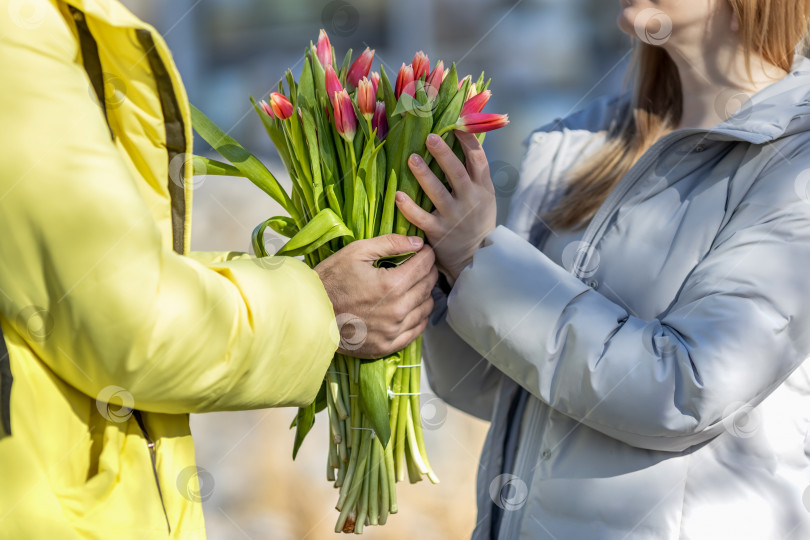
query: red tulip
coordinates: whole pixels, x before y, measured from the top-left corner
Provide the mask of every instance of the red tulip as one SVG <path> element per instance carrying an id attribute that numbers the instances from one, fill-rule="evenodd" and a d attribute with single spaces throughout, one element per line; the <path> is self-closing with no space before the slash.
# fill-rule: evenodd
<path id="1" fill-rule="evenodd" d="M 285 96 L 277 92 L 273 92 L 270 96 L 270 106 L 275 116 L 283 120 L 290 118 L 293 113 L 293 106 L 289 99 Z"/>
<path id="2" fill-rule="evenodd" d="M 455 125 L 455 129 L 466 132 L 475 133 L 479 133 L 486 132 L 501 128 L 505 126 L 509 123 L 508 115 L 504 114 L 480 113 L 470 113 L 464 116 L 461 116 Z"/>
<path id="3" fill-rule="evenodd" d="M 480 113 L 491 97 L 491 90 L 487 90 L 477 94 L 473 97 L 465 101 L 461 111 L 460 116 L 465 116 L 471 113 Z"/>
<path id="4" fill-rule="evenodd" d="M 263 111 L 272 118 L 275 118 L 275 114 L 273 112 L 272 107 L 264 100 L 260 100 L 259 104 Z"/>
<path id="5" fill-rule="evenodd" d="M 403 92 L 415 97 L 414 72 L 412 67 L 403 63 L 398 74 L 395 86 L 395 95 L 398 100 Z"/>
<path id="6" fill-rule="evenodd" d="M 424 75 L 428 74 L 430 70 L 430 64 L 428 56 L 422 51 L 418 51 L 415 55 L 411 64 L 413 69 L 414 75 L 414 80 L 418 80 Z"/>
<path id="7" fill-rule="evenodd" d="M 370 80 L 373 86 L 373 92 L 376 97 L 378 91 L 380 79 L 380 75 L 379 72 L 372 72 L 370 76 Z"/>
<path id="8" fill-rule="evenodd" d="M 438 61 L 433 70 L 427 78 L 426 85 L 435 89 L 437 94 L 440 87 L 444 77 L 444 65 L 442 60 Z"/>
<path id="9" fill-rule="evenodd" d="M 359 110 L 366 119 L 371 119 L 375 111 L 376 105 L 376 97 L 374 91 L 373 85 L 369 79 L 365 77 L 363 77 L 358 84 L 356 97 Z"/>
<path id="10" fill-rule="evenodd" d="M 325 68 L 325 83 L 327 94 L 331 99 L 335 92 L 340 92 L 343 88 L 336 73 L 331 65 Z"/>
<path id="11" fill-rule="evenodd" d="M 333 94 L 333 104 L 335 119 L 335 125 L 339 134 L 347 141 L 351 142 L 355 135 L 357 127 L 357 120 L 352 102 L 347 91 L 345 89 Z"/>
<path id="12" fill-rule="evenodd" d="M 381 140 L 385 139 L 388 132 L 388 125 L 384 102 L 378 101 L 376 104 L 375 112 L 372 118 L 372 129 L 376 129 L 376 135 Z"/>
<path id="13" fill-rule="evenodd" d="M 332 67 L 333 61 L 333 57 L 331 44 L 325 30 L 321 29 L 319 34 L 316 52 L 319 60 L 324 69 L 328 66 Z"/>
<path id="14" fill-rule="evenodd" d="M 375 51 L 367 47 L 363 53 L 352 63 L 347 73 L 346 79 L 347 85 L 351 88 L 356 88 L 359 81 L 364 77 L 368 76 L 374 56 Z"/>

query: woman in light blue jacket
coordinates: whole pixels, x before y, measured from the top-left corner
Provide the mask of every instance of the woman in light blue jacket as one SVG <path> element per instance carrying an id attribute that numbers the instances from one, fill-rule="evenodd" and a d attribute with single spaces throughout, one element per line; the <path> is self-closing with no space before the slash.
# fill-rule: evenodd
<path id="1" fill-rule="evenodd" d="M 479 467 L 477 539 L 719 539 L 810 539 L 810 362 L 804 362 L 810 353 L 810 61 L 794 53 L 808 30 L 810 0 L 623 0 L 619 20 L 622 30 L 639 39 L 632 96 L 600 100 L 588 109 L 532 133 L 506 227 L 495 227 L 495 199 L 485 155 L 473 136 L 458 133 L 468 160 L 465 168 L 440 140 L 428 139 L 429 148 L 446 173 L 453 191 L 449 193 L 417 157 L 410 166 L 437 209 L 430 215 L 398 193 L 400 211 L 426 232 L 447 282 L 434 292 L 436 307 L 424 339 L 426 365 L 434 392 L 452 405 L 492 422 Z"/>

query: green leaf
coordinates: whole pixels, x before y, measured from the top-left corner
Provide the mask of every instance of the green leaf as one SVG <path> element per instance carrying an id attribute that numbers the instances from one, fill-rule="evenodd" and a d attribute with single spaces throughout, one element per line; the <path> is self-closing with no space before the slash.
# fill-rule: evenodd
<path id="1" fill-rule="evenodd" d="M 315 421 L 315 405 L 314 403 L 305 407 L 299 408 L 296 420 L 296 431 L 293 449 L 293 461 L 297 456 L 297 454 L 305 438 L 312 428 Z"/>
<path id="2" fill-rule="evenodd" d="M 244 176 L 239 170 L 231 165 L 201 156 L 194 155 L 192 159 L 194 175 L 211 175 L 234 176 Z"/>
<path id="3" fill-rule="evenodd" d="M 306 143 L 309 154 L 309 160 L 311 165 L 313 201 L 315 206 L 314 210 L 319 211 L 326 207 L 326 203 L 323 191 L 323 184 L 321 172 L 321 167 L 319 147 L 315 121 L 309 109 L 302 107 L 303 126 Z"/>
<path id="4" fill-rule="evenodd" d="M 310 59 L 305 57 L 303 69 L 298 82 L 297 93 L 297 99 L 301 108 L 314 108 L 316 103 L 315 96 L 315 86 Z"/>
<path id="5" fill-rule="evenodd" d="M 392 268 L 397 267 L 404 263 L 408 260 L 415 255 L 416 252 L 412 251 L 401 254 L 382 257 L 374 262 L 373 265 L 376 268 Z"/>
<path id="6" fill-rule="evenodd" d="M 360 404 L 371 425 L 383 446 L 387 446 L 391 435 L 389 420 L 389 404 L 386 381 L 386 359 L 362 362 L 360 366 L 360 375 L 359 379 L 360 387 Z"/>
<path id="7" fill-rule="evenodd" d="M 239 170 L 246 177 L 280 204 L 296 221 L 300 220 L 300 216 L 289 197 L 273 175 L 257 158 L 215 124 L 198 109 L 190 104 L 193 128 L 201 137 Z"/>
<path id="8" fill-rule="evenodd" d="M 343 63 L 338 73 L 339 78 L 343 85 L 346 86 L 346 79 L 347 73 L 351 63 L 352 51 L 351 47 L 347 52 L 344 58 Z"/>
<path id="9" fill-rule="evenodd" d="M 441 85 L 434 109 L 434 118 L 438 119 L 452 99 L 459 91 L 458 86 L 458 77 L 455 63 L 452 63 L 450 70 Z"/>
<path id="10" fill-rule="evenodd" d="M 348 236 L 354 239 L 353 233 L 333 211 L 327 208 L 321 211 L 311 220 L 289 241 L 280 249 L 276 255 L 296 256 L 309 254 L 330 240 L 344 236 Z"/>
<path id="11" fill-rule="evenodd" d="M 298 233 L 298 227 L 292 219 L 286 216 L 277 216 L 267 219 L 262 225 L 270 228 L 277 233 L 286 237 L 291 238 Z"/>
<path id="12" fill-rule="evenodd" d="M 383 206 L 383 210 L 380 219 L 380 223 L 378 235 L 390 234 L 393 231 L 395 206 L 395 196 L 397 188 L 397 174 L 395 170 L 391 170 L 388 182 L 387 182 Z"/>
<path id="13" fill-rule="evenodd" d="M 389 129 L 389 134 L 393 130 L 400 120 L 399 116 L 395 115 L 394 111 L 397 105 L 397 101 L 394 90 L 389 80 L 383 65 L 380 65 L 380 72 L 381 76 L 380 81 L 380 86 L 382 89 L 386 113 Z M 381 91 L 378 87 L 378 93 Z"/>

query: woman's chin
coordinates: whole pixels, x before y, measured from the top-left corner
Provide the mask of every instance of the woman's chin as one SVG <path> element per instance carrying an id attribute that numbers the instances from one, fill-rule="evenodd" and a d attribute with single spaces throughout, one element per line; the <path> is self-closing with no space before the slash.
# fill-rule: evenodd
<path id="1" fill-rule="evenodd" d="M 634 19 L 635 15 L 635 10 L 630 7 L 623 7 L 619 13 L 617 19 L 617 24 L 620 30 L 626 34 L 633 36 L 635 34 Z"/>

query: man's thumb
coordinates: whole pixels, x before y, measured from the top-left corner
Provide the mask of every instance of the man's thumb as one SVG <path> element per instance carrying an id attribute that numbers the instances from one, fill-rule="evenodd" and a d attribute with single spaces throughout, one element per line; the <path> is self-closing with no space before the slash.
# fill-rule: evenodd
<path id="1" fill-rule="evenodd" d="M 376 238 L 368 239 L 364 241 L 366 253 L 368 257 L 375 260 L 384 257 L 420 250 L 423 246 L 424 242 L 420 237 L 395 234 L 388 234 Z"/>

